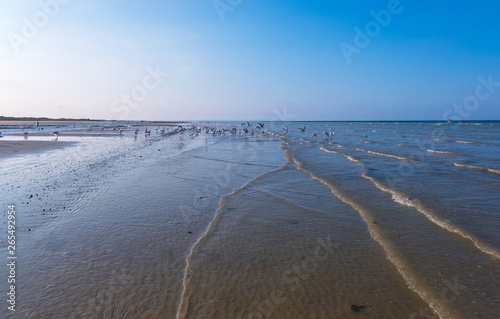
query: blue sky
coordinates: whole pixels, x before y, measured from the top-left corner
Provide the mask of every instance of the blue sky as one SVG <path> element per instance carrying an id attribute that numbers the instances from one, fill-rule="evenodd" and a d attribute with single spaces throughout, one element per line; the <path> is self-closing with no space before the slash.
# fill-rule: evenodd
<path id="1" fill-rule="evenodd" d="M 500 24 L 497 19 L 500 4 L 494 0 L 441 2 L 420 0 L 382 1 L 290 1 L 210 0 L 128 1 L 63 0 L 19 1 L 0 0 L 0 115 L 159 120 L 271 120 L 279 117 L 293 120 L 439 120 L 447 116 L 457 119 L 500 119 L 500 82 L 500 56 Z"/>

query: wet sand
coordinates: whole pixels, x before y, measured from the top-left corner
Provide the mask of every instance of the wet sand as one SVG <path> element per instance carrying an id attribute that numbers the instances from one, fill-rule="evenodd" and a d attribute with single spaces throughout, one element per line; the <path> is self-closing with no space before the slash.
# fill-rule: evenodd
<path id="1" fill-rule="evenodd" d="M 108 185 L 90 192 L 78 202 L 65 207 L 68 214 L 61 214 L 51 222 L 32 227 L 32 241 L 22 243 L 19 254 L 26 254 L 20 265 L 19 295 L 31 305 L 20 307 L 18 314 L 43 318 L 65 317 L 168 318 L 357 318 L 368 313 L 372 317 L 400 318 L 427 306 L 405 284 L 385 257 L 384 252 L 371 238 L 354 210 L 332 197 L 329 189 L 311 179 L 280 154 L 280 139 L 257 142 L 249 140 L 219 144 L 215 147 L 197 148 L 172 157 L 156 156 L 150 162 L 111 177 Z M 19 215 L 29 210 L 27 206 L 19 205 Z M 276 156 L 269 158 L 270 149 L 277 151 Z M 360 307 L 358 312 L 351 310 L 352 306 Z M 208 170 L 218 174 L 205 174 Z M 243 149 L 240 143 L 248 143 Z"/>
<path id="2" fill-rule="evenodd" d="M 0 158 L 3 158 L 13 156 L 19 156 L 30 155 L 50 150 L 61 149 L 65 147 L 75 144 L 72 142 L 48 141 L 8 141 L 0 140 Z"/>

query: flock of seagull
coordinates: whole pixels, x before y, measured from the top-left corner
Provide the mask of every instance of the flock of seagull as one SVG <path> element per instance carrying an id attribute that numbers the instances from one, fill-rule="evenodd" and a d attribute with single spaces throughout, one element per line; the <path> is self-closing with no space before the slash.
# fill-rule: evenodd
<path id="1" fill-rule="evenodd" d="M 193 128 L 193 135 L 197 136 L 201 134 L 209 135 L 207 134 L 223 136 L 227 133 L 231 135 L 245 134 L 246 135 L 283 135 L 288 134 L 289 130 L 288 126 L 284 128 L 277 132 L 274 132 L 269 129 L 264 129 L 265 123 L 257 123 L 257 125 L 252 127 L 252 125 L 248 122 L 240 124 L 240 128 L 235 127 L 234 125 L 230 128 L 219 128 L 207 126 L 201 127 L 197 127 Z M 327 137 L 332 137 L 335 133 L 329 130 L 330 131 L 325 131 L 321 134 L 314 133 L 310 135 L 314 137 L 322 136 Z M 299 128 L 299 131 L 303 133 L 307 130 L 305 126 L 303 128 Z"/>
<path id="2" fill-rule="evenodd" d="M 157 127 L 155 130 L 157 134 L 176 133 L 183 134 L 184 131 L 189 132 L 190 137 L 195 137 L 201 135 L 223 136 L 227 134 L 232 135 L 237 135 L 241 134 L 248 135 L 286 135 L 289 131 L 288 126 L 277 131 L 272 131 L 265 127 L 265 123 L 261 123 L 257 122 L 257 125 L 253 126 L 249 121 L 245 123 L 240 123 L 239 127 L 233 126 L 230 128 L 219 128 L 211 126 L 195 127 L 189 127 L 187 128 L 180 125 L 171 128 L 162 127 L 164 128 Z M 112 128 L 113 131 L 117 131 L 120 135 L 124 132 L 133 131 L 134 135 L 138 135 L 142 130 L 138 128 L 134 129 L 127 126 L 129 125 L 120 125 Z M 314 137 L 324 136 L 325 138 L 329 138 L 335 134 L 332 130 L 324 131 L 322 134 L 314 133 L 310 135 Z M 151 135 L 152 131 L 146 126 L 142 132 L 146 135 Z M 56 141 L 61 133 L 58 131 L 54 131 L 49 134 L 55 136 Z M 297 129 L 302 133 L 306 132 L 306 126 Z M 37 120 L 32 129 L 36 129 L 40 125 Z M 24 131 L 23 135 L 27 136 L 30 132 Z M 102 125 L 101 130 L 105 130 L 107 128 Z M 92 127 L 87 129 L 87 131 L 93 131 Z M 42 127 L 37 130 L 42 130 L 45 128 Z"/>

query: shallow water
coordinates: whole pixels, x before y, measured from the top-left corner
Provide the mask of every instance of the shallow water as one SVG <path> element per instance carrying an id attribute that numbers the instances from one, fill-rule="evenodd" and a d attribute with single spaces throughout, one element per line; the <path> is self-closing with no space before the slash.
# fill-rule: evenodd
<path id="1" fill-rule="evenodd" d="M 500 310 L 500 215 L 498 210 L 500 187 L 500 123 L 374 122 L 267 122 L 264 126 L 277 134 L 189 135 L 189 131 L 174 135 L 83 137 L 59 138 L 80 143 L 60 150 L 1 160 L 1 205 L 16 204 L 17 223 L 17 312 L 10 315 L 5 306 L 0 312 L 15 318 L 379 318 L 495 318 Z M 239 123 L 221 122 L 209 126 L 240 128 Z M 336 132 L 331 138 L 322 136 L 324 130 Z M 6 279 L 8 268 L 1 267 L 0 275 Z M 0 293 L 6 294 L 7 284 L 0 286 Z M 5 239 L 1 251 L 7 256 Z M 279 132 L 288 125 L 287 135 Z"/>

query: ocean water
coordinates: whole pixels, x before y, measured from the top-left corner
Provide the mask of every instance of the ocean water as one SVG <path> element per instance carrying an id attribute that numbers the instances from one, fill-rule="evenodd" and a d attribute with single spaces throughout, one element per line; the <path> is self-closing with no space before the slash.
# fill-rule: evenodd
<path id="1" fill-rule="evenodd" d="M 264 127 L 246 135 L 241 130 L 248 126 L 229 122 L 193 123 L 193 127 L 237 128 L 238 134 L 212 132 L 196 134 L 191 130 L 165 136 L 155 132 L 147 136 L 126 132 L 119 136 L 60 136 L 58 140 L 77 142 L 73 146 L 32 155 L 0 160 L 0 203 L 5 209 L 2 231 L 6 235 L 6 204 L 15 204 L 17 217 L 17 313 L 8 312 L 6 302 L 0 313 L 13 318 L 457 318 L 496 318 L 500 312 L 500 122 L 264 122 Z M 0 276 L 7 279 L 8 267 L 0 267 Z M 6 240 L 0 239 L 3 255 L 7 256 Z M 0 291 L 5 297 L 8 284 L 2 284 Z"/>

